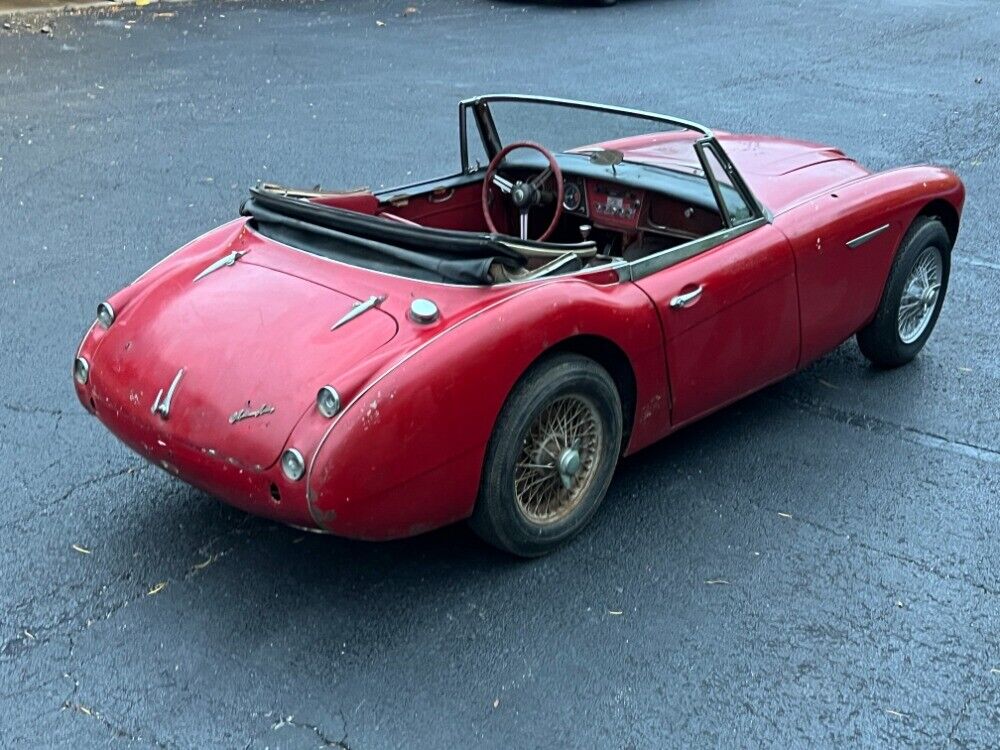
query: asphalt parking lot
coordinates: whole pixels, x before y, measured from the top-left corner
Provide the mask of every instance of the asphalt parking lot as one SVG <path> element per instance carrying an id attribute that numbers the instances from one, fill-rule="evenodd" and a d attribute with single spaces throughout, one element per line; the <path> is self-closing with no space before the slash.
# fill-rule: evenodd
<path id="1" fill-rule="evenodd" d="M 513 2 L 401 1 L 364 3 L 191 2 L 45 16 L 52 33 L 18 27 L 0 31 L 0 184 L 3 225 L 0 248 L 0 746 L 312 748 L 901 746 L 983 748 L 1000 743 L 1000 347 L 998 343 L 1000 143 L 1000 6 L 992 0 L 882 0 L 840 3 L 638 0 L 601 10 Z M 459 526 L 408 541 L 376 545 L 320 537 L 245 516 L 152 468 L 124 448 L 76 403 L 69 372 L 72 355 L 99 302 L 182 242 L 234 216 L 247 187 L 260 179 L 324 186 L 386 185 L 451 171 L 457 160 L 456 101 L 494 90 L 552 94 L 665 111 L 727 130 L 783 134 L 838 145 L 873 169 L 929 161 L 957 169 L 969 189 L 948 298 L 935 333 L 916 363 L 894 372 L 873 371 L 851 341 L 804 371 L 623 462 L 600 516 L 579 539 L 546 559 L 525 563 L 499 555 Z"/>

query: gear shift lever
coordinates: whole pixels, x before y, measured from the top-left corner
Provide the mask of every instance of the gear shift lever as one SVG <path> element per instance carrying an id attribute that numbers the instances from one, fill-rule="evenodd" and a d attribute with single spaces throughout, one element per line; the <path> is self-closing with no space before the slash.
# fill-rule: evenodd
<path id="1" fill-rule="evenodd" d="M 588 224 L 581 224 L 579 228 L 583 240 L 585 243 L 588 239 L 592 228 L 592 226 Z"/>

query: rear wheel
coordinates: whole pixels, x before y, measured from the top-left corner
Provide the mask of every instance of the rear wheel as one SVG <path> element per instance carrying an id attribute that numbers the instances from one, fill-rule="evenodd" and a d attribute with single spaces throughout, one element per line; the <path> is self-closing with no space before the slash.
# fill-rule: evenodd
<path id="1" fill-rule="evenodd" d="M 892 266 L 879 307 L 873 320 L 857 334 L 857 342 L 864 356 L 877 366 L 889 368 L 899 366 L 912 360 L 924 346 L 932 331 L 939 315 L 947 289 L 950 267 L 950 237 L 939 220 L 927 217 L 919 217 L 910 228 L 904 238 Z"/>
<path id="2" fill-rule="evenodd" d="M 485 541 L 516 555 L 528 557 L 545 554 L 580 531 L 598 509 L 608 489 L 621 447 L 622 419 L 620 396 L 610 375 L 591 359 L 573 354 L 562 354 L 544 359 L 530 369 L 512 391 L 498 419 L 486 454 L 479 495 L 470 524 Z"/>

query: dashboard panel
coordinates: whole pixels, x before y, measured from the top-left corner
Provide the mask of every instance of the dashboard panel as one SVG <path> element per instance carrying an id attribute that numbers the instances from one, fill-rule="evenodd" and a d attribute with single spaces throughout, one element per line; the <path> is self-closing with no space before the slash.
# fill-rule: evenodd
<path id="1" fill-rule="evenodd" d="M 720 230 L 723 225 L 718 212 L 686 197 L 670 196 L 609 180 L 592 179 L 578 174 L 567 174 L 564 178 L 564 210 L 572 215 L 588 218 L 595 227 L 631 233 L 644 231 L 668 235 L 684 239 L 700 237 Z"/>
<path id="2" fill-rule="evenodd" d="M 583 216 L 588 216 L 588 211 L 585 187 L 583 178 L 569 176 L 565 176 L 564 181 L 564 189 L 563 208 L 567 211 L 571 213 Z"/>
<path id="3" fill-rule="evenodd" d="M 672 234 L 694 238 L 702 236 L 718 231 L 723 227 L 718 213 L 668 197 L 656 195 L 652 197 L 646 219 L 648 226 L 655 231 L 664 231 Z"/>
<path id="4" fill-rule="evenodd" d="M 604 226 L 626 230 L 633 229 L 637 227 L 642 208 L 645 191 L 604 181 L 587 180 L 588 208 L 589 214 L 594 222 Z"/>

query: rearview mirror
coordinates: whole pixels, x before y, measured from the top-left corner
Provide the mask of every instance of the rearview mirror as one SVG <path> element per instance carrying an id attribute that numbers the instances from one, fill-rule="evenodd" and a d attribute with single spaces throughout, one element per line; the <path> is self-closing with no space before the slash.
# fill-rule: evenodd
<path id="1" fill-rule="evenodd" d="M 613 168 L 622 163 L 624 159 L 624 155 L 621 151 L 610 149 L 596 149 L 589 152 L 589 159 L 592 163 L 604 166 L 609 166 Z"/>

